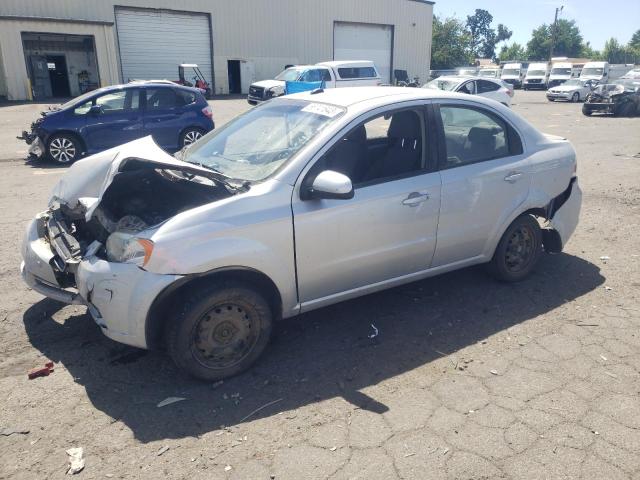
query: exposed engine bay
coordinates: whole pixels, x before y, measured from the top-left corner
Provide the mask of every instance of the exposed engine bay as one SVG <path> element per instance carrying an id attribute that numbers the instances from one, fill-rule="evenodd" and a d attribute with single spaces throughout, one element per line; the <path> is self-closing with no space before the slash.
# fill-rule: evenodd
<path id="1" fill-rule="evenodd" d="M 54 199 L 50 206 L 49 217 L 46 222 L 47 235 L 57 256 L 56 265 L 60 273 L 70 270 L 85 256 L 92 255 L 111 260 L 107 252 L 118 251 L 119 243 L 123 243 L 127 236 L 155 227 L 181 212 L 231 196 L 237 191 L 215 180 L 183 171 L 157 167 L 152 164 L 139 164 L 136 168 L 124 170 L 116 174 L 87 221 L 87 199 L 82 199 L 75 205 L 71 206 Z"/>

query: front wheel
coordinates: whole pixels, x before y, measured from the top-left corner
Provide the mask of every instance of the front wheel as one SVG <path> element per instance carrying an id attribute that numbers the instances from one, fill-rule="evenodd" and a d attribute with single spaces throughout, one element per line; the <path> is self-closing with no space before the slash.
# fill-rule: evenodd
<path id="1" fill-rule="evenodd" d="M 591 116 L 592 112 L 592 111 L 590 108 L 589 109 L 585 103 L 582 107 L 582 111 L 583 115 L 587 116 Z"/>
<path id="2" fill-rule="evenodd" d="M 201 138 L 204 134 L 204 131 L 202 129 L 195 127 L 189 127 L 183 131 L 180 136 L 180 149 L 195 142 Z"/>
<path id="3" fill-rule="evenodd" d="M 575 92 L 572 96 L 571 100 L 574 104 L 575 103 L 579 102 L 580 98 L 579 92 Z"/>
<path id="4" fill-rule="evenodd" d="M 241 373 L 252 365 L 266 348 L 270 339 L 272 324 L 272 310 L 262 294 L 250 287 L 240 284 L 228 282 L 210 286 L 197 290 L 188 296 L 179 314 L 169 321 L 166 332 L 166 338 L 169 354 L 180 369 L 197 378 L 209 381 L 219 380 Z"/>
<path id="5" fill-rule="evenodd" d="M 529 275 L 535 266 L 540 256 L 542 245 L 542 236 L 539 224 L 532 215 L 524 214 L 515 219 L 507 229 L 503 235 L 488 266 L 490 273 L 499 280 L 506 282 L 516 282 L 522 280 Z"/>
<path id="6" fill-rule="evenodd" d="M 74 135 L 64 133 L 66 134 L 54 134 L 49 140 L 47 146 L 47 153 L 50 159 L 60 164 L 70 164 L 80 158 L 82 151 L 81 143 Z"/>

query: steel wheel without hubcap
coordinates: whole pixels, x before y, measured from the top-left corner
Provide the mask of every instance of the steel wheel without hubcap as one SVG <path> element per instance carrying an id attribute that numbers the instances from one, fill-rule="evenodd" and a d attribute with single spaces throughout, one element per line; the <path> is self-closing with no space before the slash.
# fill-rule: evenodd
<path id="1" fill-rule="evenodd" d="M 62 136 L 56 137 L 49 143 L 49 153 L 54 160 L 60 163 L 68 163 L 72 162 L 76 159 L 77 151 L 75 143 L 67 137 Z"/>
<path id="2" fill-rule="evenodd" d="M 542 233 L 537 220 L 532 215 L 524 214 L 514 220 L 506 230 L 497 246 L 491 261 L 487 266 L 491 274 L 499 280 L 507 282 L 515 282 L 524 279 L 533 269 L 540 255 L 542 244 Z"/>
<path id="3" fill-rule="evenodd" d="M 193 352 L 198 361 L 208 368 L 220 369 L 233 367 L 249 354 L 255 345 L 258 338 L 258 333 L 250 312 L 237 303 L 229 303 L 216 306 L 207 312 L 199 321 L 194 332 L 193 347 Z"/>
<path id="4" fill-rule="evenodd" d="M 524 270 L 534 257 L 534 251 L 535 247 L 534 234 L 530 227 L 526 225 L 522 225 L 512 232 L 507 244 L 505 255 L 505 265 L 508 271 L 514 273 L 518 273 Z"/>
<path id="5" fill-rule="evenodd" d="M 183 134 L 182 141 L 182 145 L 183 147 L 191 144 L 195 142 L 200 139 L 203 135 L 201 131 L 197 130 L 188 130 Z"/>

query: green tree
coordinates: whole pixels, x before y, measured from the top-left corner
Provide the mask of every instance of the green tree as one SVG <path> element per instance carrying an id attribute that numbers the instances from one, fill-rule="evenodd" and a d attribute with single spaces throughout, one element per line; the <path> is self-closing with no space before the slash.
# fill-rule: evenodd
<path id="1" fill-rule="evenodd" d="M 503 46 L 498 56 L 498 62 L 502 61 L 515 60 L 523 60 L 526 56 L 526 52 L 523 46 L 515 42 L 512 44 Z"/>
<path id="2" fill-rule="evenodd" d="M 583 49 L 583 38 L 574 20 L 559 19 L 555 29 L 555 39 L 553 52 L 554 56 L 559 56 L 576 57 L 580 55 Z M 543 60 L 548 58 L 550 49 L 553 30 L 553 25 L 548 25 L 544 24 L 533 30 L 531 39 L 527 45 L 527 57 L 531 60 Z"/>
<path id="3" fill-rule="evenodd" d="M 640 30 L 637 30 L 633 35 L 628 45 L 633 48 L 638 49 L 640 50 Z"/>
<path id="4" fill-rule="evenodd" d="M 454 17 L 449 17 L 442 20 L 434 15 L 433 22 L 432 51 L 431 60 L 431 69 L 448 69 L 471 64 L 473 57 L 471 50 L 471 41 L 469 32 L 465 29 L 465 25 L 459 20 Z"/>
<path id="5" fill-rule="evenodd" d="M 476 9 L 474 14 L 467 17 L 466 25 L 470 33 L 471 51 L 474 57 L 478 57 L 489 58 L 493 57 L 496 41 L 496 32 L 490 27 L 494 17 L 486 10 L 482 9 Z"/>
<path id="6" fill-rule="evenodd" d="M 618 40 L 613 37 L 606 41 L 602 52 L 602 56 L 604 60 L 610 63 L 625 63 L 625 49 L 618 41 Z"/>
<path id="7" fill-rule="evenodd" d="M 580 57 L 587 58 L 593 60 L 602 60 L 602 55 L 600 51 L 594 50 L 591 46 L 589 42 L 586 42 L 583 46 L 580 55 Z"/>

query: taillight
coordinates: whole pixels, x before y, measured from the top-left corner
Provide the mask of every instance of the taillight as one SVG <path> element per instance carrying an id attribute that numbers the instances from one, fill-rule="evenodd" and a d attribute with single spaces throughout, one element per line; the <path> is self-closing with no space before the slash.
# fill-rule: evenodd
<path id="1" fill-rule="evenodd" d="M 210 105 L 208 105 L 202 109 L 202 112 L 204 116 L 211 119 L 212 117 L 212 109 Z"/>

